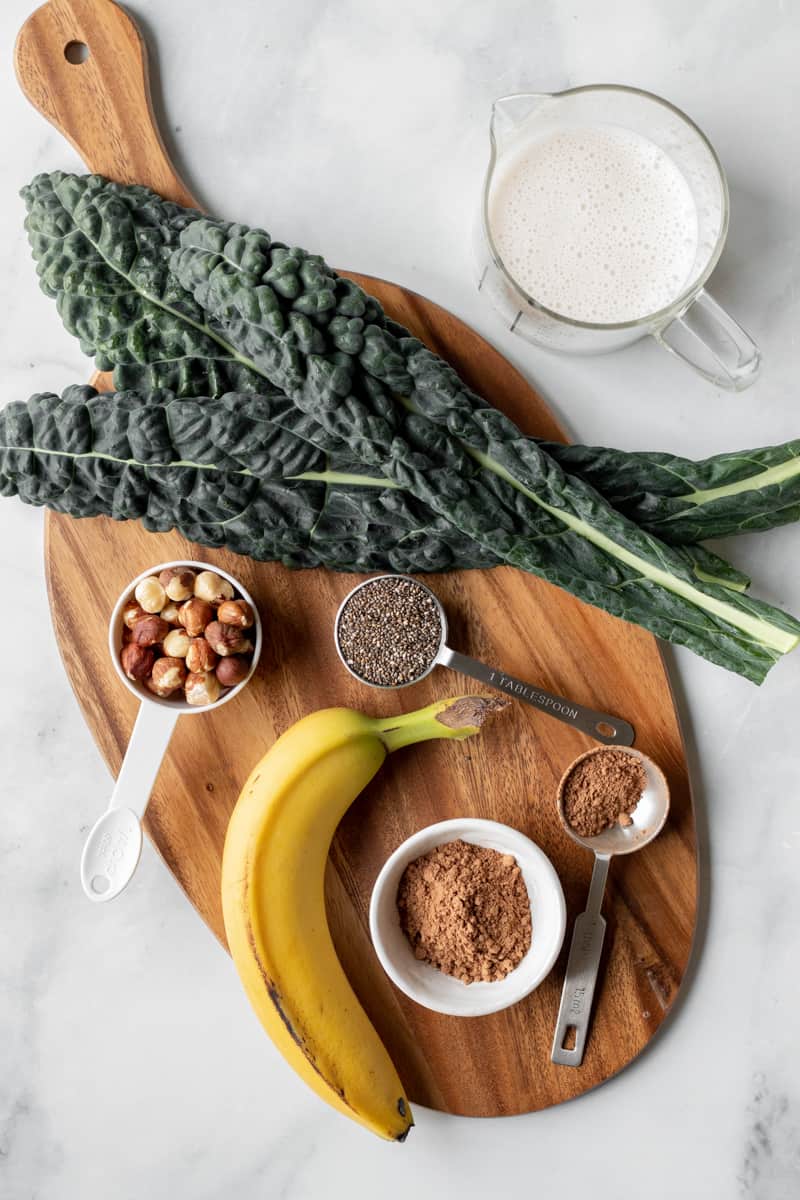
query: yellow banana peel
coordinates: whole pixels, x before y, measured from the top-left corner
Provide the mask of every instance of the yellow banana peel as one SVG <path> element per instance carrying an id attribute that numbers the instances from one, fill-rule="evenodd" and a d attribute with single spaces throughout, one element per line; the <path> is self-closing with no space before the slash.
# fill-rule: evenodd
<path id="1" fill-rule="evenodd" d="M 266 1031 L 289 1063 L 314 1091 L 336 1109 L 387 1140 L 403 1141 L 413 1123 L 410 1107 L 394 1065 L 352 989 L 339 962 L 329 932 L 324 899 L 324 875 L 331 839 L 345 811 L 377 772 L 389 752 L 431 738 L 462 739 L 476 733 L 487 716 L 508 703 L 491 697 L 468 696 L 439 702 L 417 711 L 389 718 L 372 718 L 348 708 L 333 708 L 314 712 L 288 729 L 257 764 L 242 790 L 227 831 L 222 864 L 222 905 L 229 948 L 248 997 Z"/>

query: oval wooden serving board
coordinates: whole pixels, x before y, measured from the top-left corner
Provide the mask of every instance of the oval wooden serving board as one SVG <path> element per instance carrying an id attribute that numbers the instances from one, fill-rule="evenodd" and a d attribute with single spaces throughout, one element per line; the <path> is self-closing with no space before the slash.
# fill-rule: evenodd
<path id="1" fill-rule="evenodd" d="M 553 860 L 563 881 L 571 923 L 585 902 L 592 861 L 561 832 L 555 816 L 555 785 L 568 763 L 591 744 L 583 735 L 519 703 L 465 744 L 429 744 L 395 755 L 343 820 L 331 853 L 327 883 L 329 919 L 347 974 L 395 1059 L 411 1099 L 449 1113 L 492 1116 L 534 1111 L 578 1095 L 609 1078 L 638 1055 L 659 1028 L 677 995 L 690 953 L 696 912 L 695 827 L 685 758 L 671 690 L 654 638 L 518 571 L 503 569 L 448 574 L 431 580 L 452 619 L 452 645 L 544 687 L 633 721 L 639 746 L 665 769 L 672 792 L 672 814 L 663 835 L 644 851 L 613 863 L 605 910 L 609 925 L 594 1022 L 583 1066 L 578 1069 L 551 1065 L 550 1049 L 566 958 L 566 946 L 553 973 L 533 995 L 510 1010 L 480 1019 L 456 1019 L 431 1013 L 398 994 L 381 971 L 371 947 L 366 916 L 372 883 L 386 856 L 410 833 L 431 822 L 467 813 L 508 822 L 536 840 Z M 47 572 L 53 621 L 67 672 L 94 737 L 113 773 L 118 771 L 135 716 L 135 700 L 120 686 L 107 656 L 106 625 L 113 601 L 129 579 L 154 562 L 185 557 L 209 559 L 235 573 L 255 596 L 265 620 L 265 651 L 256 677 L 235 703 L 196 719 L 179 722 L 147 812 L 149 837 L 211 930 L 224 941 L 218 886 L 221 853 L 228 817 L 251 765 L 287 726 L 312 709 L 339 704 L 387 714 L 472 688 L 469 683 L 441 670 L 415 688 L 387 695 L 362 687 L 347 675 L 334 654 L 331 623 L 340 601 L 356 579 L 319 570 L 296 573 L 105 519 L 76 521 L 48 513 L 46 529 Z M 151 116 L 144 46 L 131 19 L 109 0 L 52 0 L 34 13 L 21 32 L 16 51 L 18 79 L 31 101 L 77 148 L 89 168 L 119 181 L 145 183 L 178 202 L 195 203 L 170 163 Z M 354 275 L 392 314 L 454 365 L 466 381 L 534 435 L 564 437 L 541 398 L 497 352 L 455 317 L 429 301 L 388 282 Z M 77 65 L 66 60 L 65 46 L 85 42 L 89 58 Z"/>

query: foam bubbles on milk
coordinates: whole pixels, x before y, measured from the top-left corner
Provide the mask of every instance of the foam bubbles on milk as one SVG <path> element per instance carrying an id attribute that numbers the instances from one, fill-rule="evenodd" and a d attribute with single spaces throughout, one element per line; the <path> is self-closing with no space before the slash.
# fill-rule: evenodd
<path id="1" fill-rule="evenodd" d="M 490 195 L 489 221 L 495 245 L 509 273 L 527 294 L 554 311 L 580 321 L 606 324 L 629 321 L 650 315 L 675 300 L 692 276 L 698 248 L 698 216 L 693 196 L 683 174 L 669 156 L 650 140 L 619 126 L 601 125 L 558 128 L 505 154 L 498 164 Z"/>

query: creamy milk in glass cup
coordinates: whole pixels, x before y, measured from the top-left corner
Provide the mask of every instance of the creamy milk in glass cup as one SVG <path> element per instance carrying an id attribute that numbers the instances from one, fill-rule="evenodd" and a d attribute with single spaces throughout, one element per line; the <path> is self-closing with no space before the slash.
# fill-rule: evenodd
<path id="1" fill-rule="evenodd" d="M 681 111 L 655 95 L 624 86 L 594 85 L 552 94 L 518 94 L 494 102 L 490 130 L 491 152 L 475 239 L 478 288 L 496 307 L 512 331 L 548 349 L 575 354 L 599 354 L 622 348 L 648 334 L 711 382 L 736 391 L 749 386 L 757 374 L 760 355 L 753 340 L 704 288 L 722 252 L 728 230 L 729 202 L 726 178 L 714 149 L 698 127 Z"/>

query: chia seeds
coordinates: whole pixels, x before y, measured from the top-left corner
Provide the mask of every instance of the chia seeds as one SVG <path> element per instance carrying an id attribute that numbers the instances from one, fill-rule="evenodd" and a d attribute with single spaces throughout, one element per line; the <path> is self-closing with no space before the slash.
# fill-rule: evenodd
<path id="1" fill-rule="evenodd" d="M 359 588 L 346 603 L 339 617 L 336 634 L 340 651 L 349 668 L 366 682 L 386 687 L 398 687 L 412 682 L 427 671 L 434 661 L 442 639 L 442 625 L 438 605 L 424 586 L 404 577 L 382 577 Z"/>

